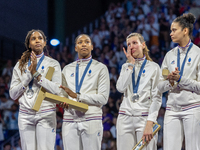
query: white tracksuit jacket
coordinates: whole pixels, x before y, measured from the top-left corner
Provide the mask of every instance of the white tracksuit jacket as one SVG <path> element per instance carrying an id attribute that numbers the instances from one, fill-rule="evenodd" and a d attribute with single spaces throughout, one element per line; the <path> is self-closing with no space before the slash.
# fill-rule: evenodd
<path id="1" fill-rule="evenodd" d="M 199 103 L 200 101 L 200 52 L 200 48 L 193 44 L 193 45 L 188 54 L 185 65 L 182 77 L 179 83 L 175 82 L 174 86 L 172 87 L 168 80 L 164 80 L 163 76 L 162 78 L 161 76 L 161 81 L 159 82 L 158 87 L 159 91 L 163 93 L 164 92 L 169 91 L 167 106 L 187 106 L 195 103 Z M 168 52 L 165 57 L 162 64 L 162 69 L 167 69 L 171 72 L 174 71 L 177 66 L 177 58 L 178 46 Z M 180 66 L 182 66 L 183 61 L 185 57 L 188 47 L 184 48 L 179 48 L 180 52 Z"/>
<path id="2" fill-rule="evenodd" d="M 160 67 L 155 63 L 151 61 L 147 60 L 146 64 L 143 70 L 143 72 L 141 76 L 138 91 L 137 93 L 141 96 L 137 102 L 132 102 L 130 98 L 133 93 L 132 78 L 132 76 L 133 70 L 129 69 L 128 67 L 128 63 L 123 64 L 118 81 L 117 82 L 117 90 L 122 93 L 124 93 L 124 95 L 122 103 L 120 107 L 119 114 L 123 114 L 133 116 L 148 116 L 147 120 L 151 121 L 156 122 L 157 116 L 162 102 L 161 93 L 158 91 L 157 86 L 161 74 Z M 135 66 L 135 83 L 137 80 L 137 78 L 142 64 L 144 60 L 144 58 L 142 59 L 136 59 Z"/>
<path id="3" fill-rule="evenodd" d="M 31 110 L 33 106 L 39 92 L 41 86 L 45 88 L 46 91 L 56 95 L 60 94 L 60 90 L 59 86 L 61 85 L 61 71 L 60 64 L 55 60 L 49 57 L 45 56 L 45 57 L 40 66 L 38 69 L 38 71 L 42 76 L 40 81 L 38 82 L 35 78 L 34 80 L 32 88 L 34 90 L 34 94 L 32 98 L 27 98 L 26 92 L 29 88 L 29 86 L 24 87 L 23 82 L 23 80 L 27 80 L 31 81 L 33 77 L 29 70 L 28 69 L 28 62 L 26 66 L 26 70 L 22 75 L 19 67 L 19 62 L 16 64 L 13 70 L 13 74 L 10 87 L 10 97 L 14 100 L 19 99 L 20 109 L 20 111 L 26 112 L 26 110 Z M 52 103 L 48 101 L 43 101 L 39 110 L 38 113 L 53 110 L 55 111 L 56 104 Z M 49 65 L 50 66 L 56 68 L 52 77 L 52 81 L 47 80 L 45 77 L 47 73 Z M 38 62 L 40 58 L 37 58 Z"/>
<path id="4" fill-rule="evenodd" d="M 109 75 L 107 67 L 103 64 L 93 59 L 91 64 L 84 78 L 82 86 L 80 90 L 80 97 L 79 101 L 81 101 L 81 102 L 89 105 L 88 111 L 85 113 L 71 109 L 65 110 L 63 122 L 85 121 L 94 120 L 101 120 L 102 118 L 102 105 L 106 104 L 108 100 L 110 87 L 110 82 Z M 86 66 L 92 57 L 91 57 L 87 59 L 80 59 L 64 67 L 62 74 L 63 78 L 62 79 L 63 85 L 67 87 L 73 91 L 74 92 L 76 92 L 75 82 L 76 70 L 76 66 L 78 62 L 79 64 L 79 84 L 81 79 L 81 78 Z M 70 99 L 77 101 L 77 100 L 67 96 L 65 92 L 63 92 L 63 96 L 64 95 Z"/>

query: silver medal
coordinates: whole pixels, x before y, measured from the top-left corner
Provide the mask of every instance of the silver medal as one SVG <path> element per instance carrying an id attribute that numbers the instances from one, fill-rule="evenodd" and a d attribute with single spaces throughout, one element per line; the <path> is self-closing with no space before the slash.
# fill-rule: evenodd
<path id="1" fill-rule="evenodd" d="M 139 94 L 135 93 L 133 93 L 131 97 L 131 101 L 134 102 L 138 101 L 139 99 Z"/>
<path id="2" fill-rule="evenodd" d="M 27 93 L 26 91 L 27 98 L 29 98 L 29 99 L 33 97 L 34 93 L 35 92 L 31 89 L 28 89 Z"/>

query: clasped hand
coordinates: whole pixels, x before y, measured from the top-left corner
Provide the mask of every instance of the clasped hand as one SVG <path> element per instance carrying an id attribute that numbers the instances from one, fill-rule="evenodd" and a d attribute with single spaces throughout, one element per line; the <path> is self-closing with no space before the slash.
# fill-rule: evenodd
<path id="1" fill-rule="evenodd" d="M 171 83 L 175 81 L 178 81 L 180 77 L 180 74 L 179 76 L 180 70 L 179 72 L 178 67 L 176 67 L 174 72 L 173 70 L 167 77 L 167 78 L 169 81 Z"/>
<path id="2" fill-rule="evenodd" d="M 32 75 L 36 72 L 37 63 L 37 59 L 36 55 L 32 50 L 31 55 L 31 64 L 28 68 Z"/>

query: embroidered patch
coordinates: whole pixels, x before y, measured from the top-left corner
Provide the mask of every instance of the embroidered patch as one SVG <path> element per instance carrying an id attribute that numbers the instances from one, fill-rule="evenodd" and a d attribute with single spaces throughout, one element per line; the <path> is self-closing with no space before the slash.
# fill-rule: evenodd
<path id="1" fill-rule="evenodd" d="M 188 61 L 187 65 L 190 65 L 191 63 L 191 58 L 189 58 Z"/>
<path id="2" fill-rule="evenodd" d="M 175 64 L 175 60 L 174 59 L 171 63 L 171 64 Z"/>
<path id="3" fill-rule="evenodd" d="M 74 73 L 73 74 L 72 72 L 71 77 L 74 77 Z"/>
<path id="4" fill-rule="evenodd" d="M 97 136 L 101 136 L 101 134 L 102 133 L 98 132 Z"/>
<path id="5" fill-rule="evenodd" d="M 91 76 L 92 71 L 90 70 L 89 69 L 88 76 Z"/>
<path id="6" fill-rule="evenodd" d="M 44 66 L 43 67 L 42 65 L 41 70 L 42 68 L 41 73 L 44 73 Z"/>

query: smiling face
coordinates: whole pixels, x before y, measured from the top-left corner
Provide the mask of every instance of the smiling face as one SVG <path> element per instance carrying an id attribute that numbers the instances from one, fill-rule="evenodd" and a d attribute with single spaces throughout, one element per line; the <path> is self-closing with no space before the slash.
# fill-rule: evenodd
<path id="1" fill-rule="evenodd" d="M 76 43 L 75 50 L 78 54 L 79 59 L 85 59 L 90 57 L 91 55 L 91 51 L 93 50 L 93 46 L 89 37 L 88 36 L 83 34 L 84 35 L 81 35 L 77 38 Z"/>
<path id="2" fill-rule="evenodd" d="M 42 53 L 44 48 L 46 45 L 46 40 L 45 42 L 44 38 L 41 33 L 36 31 L 37 32 L 33 32 L 30 37 L 29 42 L 29 48 L 34 51 L 36 55 L 38 55 Z"/>
<path id="3" fill-rule="evenodd" d="M 145 42 L 141 43 L 138 37 L 139 36 L 131 36 L 131 37 L 127 39 L 127 48 L 131 50 L 131 55 L 135 58 L 142 58 L 144 57 L 143 50 L 145 47 Z"/>

